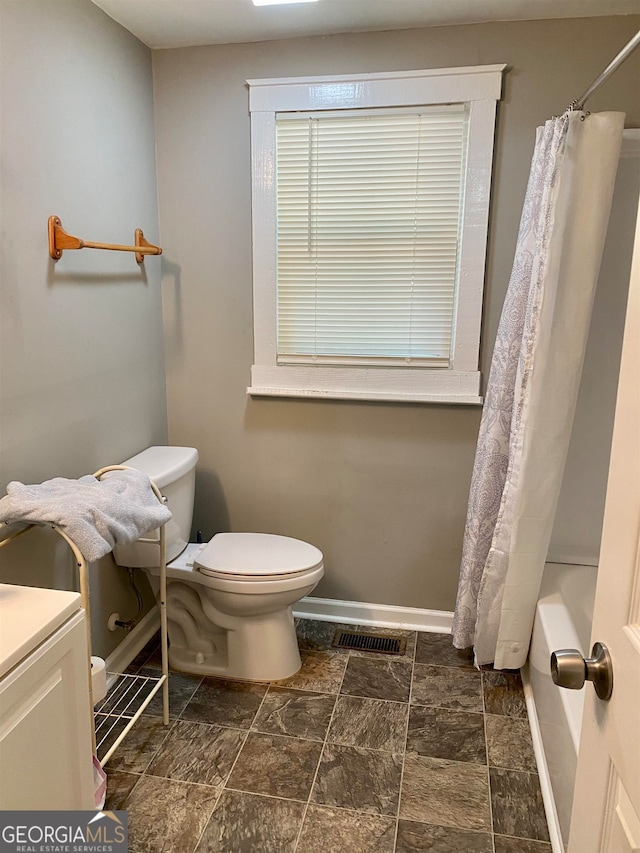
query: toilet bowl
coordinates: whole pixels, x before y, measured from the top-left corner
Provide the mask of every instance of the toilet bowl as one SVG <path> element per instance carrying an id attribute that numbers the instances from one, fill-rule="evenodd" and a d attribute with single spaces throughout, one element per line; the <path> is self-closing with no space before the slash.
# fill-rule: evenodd
<path id="1" fill-rule="evenodd" d="M 291 606 L 314 589 L 324 573 L 322 553 L 312 545 L 286 536 L 257 533 L 218 533 L 209 542 L 202 544 L 186 542 L 191 523 L 197 454 L 193 448 L 154 447 L 146 450 L 121 464 L 143 470 L 153 480 L 166 498 L 174 517 L 167 527 L 167 606 L 170 665 L 175 669 L 198 674 L 253 681 L 279 680 L 293 675 L 301 666 Z M 155 594 L 159 589 L 159 539 L 153 535 L 132 544 L 114 548 L 115 561 L 121 565 L 145 568 Z"/>

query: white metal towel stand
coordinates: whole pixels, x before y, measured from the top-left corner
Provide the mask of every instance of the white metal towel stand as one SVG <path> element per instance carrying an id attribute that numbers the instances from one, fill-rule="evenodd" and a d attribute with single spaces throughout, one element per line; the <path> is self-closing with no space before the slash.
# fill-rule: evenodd
<path id="1" fill-rule="evenodd" d="M 92 717 L 91 727 L 94 752 L 103 765 L 107 762 L 161 687 L 163 694 L 163 721 L 166 726 L 169 722 L 168 659 L 166 597 L 166 548 L 165 525 L 160 526 L 159 540 L 140 540 L 158 544 L 160 552 L 160 588 L 158 605 L 160 610 L 162 673 L 159 678 L 135 675 L 117 674 L 119 679 L 116 686 L 94 712 L 91 673 L 91 626 L 89 577 L 87 561 L 76 544 L 61 527 L 54 523 L 43 525 L 31 524 L 0 541 L 1 548 L 36 527 L 49 526 L 65 540 L 73 552 L 79 574 L 80 592 L 86 617 L 90 705 Z M 101 469 L 92 476 L 99 480 L 107 471 L 126 470 L 128 466 L 113 465 Z M 165 500 L 154 482 L 149 482 L 158 500 L 164 504 Z M 103 755 L 97 756 L 103 746 L 106 750 Z"/>

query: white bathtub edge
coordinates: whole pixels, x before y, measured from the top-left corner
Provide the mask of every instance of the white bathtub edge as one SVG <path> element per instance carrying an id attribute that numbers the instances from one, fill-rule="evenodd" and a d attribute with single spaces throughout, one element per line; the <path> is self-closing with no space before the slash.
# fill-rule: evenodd
<path id="1" fill-rule="evenodd" d="M 529 675 L 529 667 L 528 662 L 521 670 L 525 698 L 535 758 L 539 776 L 543 802 L 549 831 L 552 853 L 565 853 L 563 841 L 548 769 L 541 736 L 534 697 Z"/>

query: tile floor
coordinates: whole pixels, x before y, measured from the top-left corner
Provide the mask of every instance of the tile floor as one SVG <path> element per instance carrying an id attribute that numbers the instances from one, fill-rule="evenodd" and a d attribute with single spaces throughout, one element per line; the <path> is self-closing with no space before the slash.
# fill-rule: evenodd
<path id="1" fill-rule="evenodd" d="M 470 654 L 454 650 L 447 635 L 407 632 L 407 652 L 400 657 L 331 649 L 335 628 L 335 624 L 300 619 L 297 627 L 303 663 L 300 673 L 281 683 L 249 684 L 175 673 L 170 676 L 171 724 L 162 726 L 160 701 L 155 699 L 108 764 L 108 809 L 128 809 L 130 853 L 446 853 L 551 853 L 519 674 L 473 669 Z M 157 641 L 138 656 L 133 668 L 159 667 Z M 371 633 L 386 634 L 384 629 L 366 628 Z"/>

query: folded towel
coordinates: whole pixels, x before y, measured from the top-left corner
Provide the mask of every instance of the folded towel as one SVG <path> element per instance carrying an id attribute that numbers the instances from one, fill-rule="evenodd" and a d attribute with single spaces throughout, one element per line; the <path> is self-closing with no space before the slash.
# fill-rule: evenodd
<path id="1" fill-rule="evenodd" d="M 90 474 L 77 480 L 57 478 L 38 484 L 28 485 L 15 481 L 8 484 L 7 495 L 0 500 L 0 522 L 56 523 L 74 541 L 87 561 L 94 561 L 110 552 L 116 544 L 125 544 L 134 541 L 167 522 L 171 517 L 171 513 L 166 506 L 160 503 L 152 489 L 148 476 L 134 469 L 107 472 L 100 481 Z"/>

